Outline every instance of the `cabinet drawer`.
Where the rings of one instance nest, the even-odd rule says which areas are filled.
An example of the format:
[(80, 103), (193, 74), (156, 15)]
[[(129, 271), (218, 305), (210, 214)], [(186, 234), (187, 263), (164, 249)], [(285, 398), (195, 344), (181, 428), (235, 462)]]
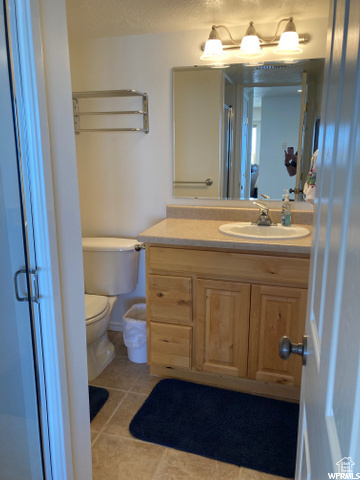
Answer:
[(230, 277), (244, 281), (268, 284), (284, 284), (307, 288), (310, 258), (298, 258), (252, 254), (199, 250), (151, 246), (148, 251), (148, 271), (156, 270), (166, 272), (176, 272), (188, 274), (216, 275)]
[(192, 328), (188, 326), (161, 324), (163, 323), (150, 322), (150, 364), (155, 364), (169, 366), (186, 368), (191, 369), (191, 363)]
[(188, 325), (192, 323), (192, 279), (190, 278), (169, 276), (149, 275), (148, 280), (147, 302), (148, 310), (148, 320), (155, 321)]

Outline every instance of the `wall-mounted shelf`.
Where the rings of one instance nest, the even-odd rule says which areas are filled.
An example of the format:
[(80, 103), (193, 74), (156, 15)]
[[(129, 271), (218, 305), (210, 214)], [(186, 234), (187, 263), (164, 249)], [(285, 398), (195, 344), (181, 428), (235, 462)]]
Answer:
[[(147, 93), (142, 93), (135, 90), (109, 90), (107, 91), (73, 92), (72, 96), (73, 100), (74, 123), (75, 127), (75, 133), (78, 134), (81, 132), (113, 132), (128, 131), (149, 133), (148, 98)], [(122, 111), (80, 111), (79, 99), (109, 98), (114, 98), (116, 97), (142, 97), (142, 110)], [(135, 128), (131, 127), (127, 128), (80, 128), (80, 116), (110, 116), (114, 115), (142, 115), (143, 119), (143, 128)]]

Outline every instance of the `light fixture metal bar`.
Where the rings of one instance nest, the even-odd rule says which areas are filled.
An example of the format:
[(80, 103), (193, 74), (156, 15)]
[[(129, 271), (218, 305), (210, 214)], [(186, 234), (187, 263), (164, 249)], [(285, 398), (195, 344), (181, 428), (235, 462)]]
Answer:
[[(234, 50), (239, 49), (241, 42), (241, 40), (235, 40), (236, 44), (228, 42), (230, 41), (224, 40), (226, 41), (222, 41), (223, 46), (223, 50)], [(275, 39), (276, 40), (270, 39), (270, 40), (265, 38), (260, 41), (261, 48), (262, 47), (270, 47), (277, 46), (279, 42), (279, 38)], [(299, 44), (303, 44), (304, 45), (310, 42), (310, 35), (308, 34), (299, 34)], [(204, 42), (201, 46), (201, 50), (204, 51), (205, 44)]]

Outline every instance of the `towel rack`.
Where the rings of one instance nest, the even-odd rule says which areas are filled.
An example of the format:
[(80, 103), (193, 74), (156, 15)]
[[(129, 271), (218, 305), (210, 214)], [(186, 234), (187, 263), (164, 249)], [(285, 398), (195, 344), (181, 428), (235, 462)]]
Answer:
[[(77, 92), (72, 92), (75, 131), (75, 135), (81, 132), (93, 132), (97, 131), (108, 132), (131, 131), (149, 133), (148, 96), (146, 93), (142, 93), (135, 90), (109, 90), (107, 91), (99, 91)], [(90, 111), (80, 112), (79, 99), (102, 98), (113, 98), (115, 97), (142, 97), (142, 110), (122, 111)], [(80, 128), (80, 116), (102, 116), (105, 115), (143, 115), (143, 128), (135, 128), (131, 127), (127, 128)]]
[(213, 180), (210, 178), (208, 178), (204, 181), (174, 181), (173, 183), (174, 185), (183, 184), (205, 184), (206, 186), (210, 186), (213, 184)]

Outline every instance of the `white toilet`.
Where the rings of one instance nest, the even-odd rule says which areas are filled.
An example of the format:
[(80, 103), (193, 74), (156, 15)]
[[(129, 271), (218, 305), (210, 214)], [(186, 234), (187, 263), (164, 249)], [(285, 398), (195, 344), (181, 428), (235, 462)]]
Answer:
[(86, 337), (87, 345), (88, 381), (92, 380), (99, 375), (115, 356), (115, 348), (108, 338), (107, 331), (113, 309), (119, 295), (128, 293), (136, 289), (138, 277), (139, 252), (135, 250), (135, 245), (138, 243), (136, 239), (87, 237), (82, 239), (85, 289)]

